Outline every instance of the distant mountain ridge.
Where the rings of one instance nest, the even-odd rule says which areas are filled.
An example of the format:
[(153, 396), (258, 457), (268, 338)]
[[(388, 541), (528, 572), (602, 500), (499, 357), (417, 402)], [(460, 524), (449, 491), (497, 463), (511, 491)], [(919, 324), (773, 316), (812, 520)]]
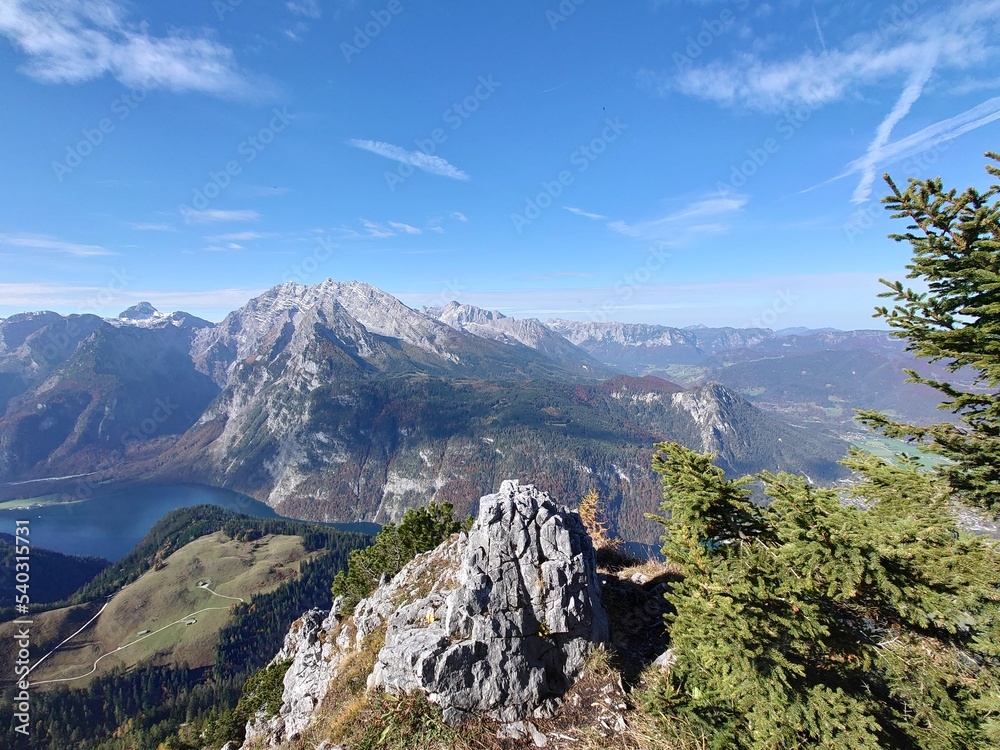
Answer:
[(842, 432), (858, 429), (853, 423), (854, 408), (881, 409), (909, 421), (928, 423), (948, 419), (948, 414), (938, 409), (939, 395), (929, 387), (906, 384), (905, 368), (942, 375), (945, 367), (919, 361), (906, 351), (906, 344), (886, 330), (786, 329), (776, 332), (769, 329), (712, 328), (697, 326), (681, 329), (644, 324), (596, 323), (555, 320), (546, 323), (601, 361), (635, 375), (656, 374), (690, 387), (714, 382), (727, 386), (761, 407), (802, 424), (825, 424)]
[(586, 373), (591, 376), (610, 376), (615, 372), (605, 364), (600, 362), (567, 338), (534, 318), (518, 319), (506, 316), (498, 311), (485, 309), (452, 301), (442, 308), (422, 308), (424, 313), (441, 321), (455, 329), (507, 344), (519, 344), (538, 351), (558, 361), (569, 369)]
[[(287, 514), (317, 520), (395, 520), (405, 509), (434, 499), (452, 501), (461, 511), (506, 477), (533, 482), (571, 503), (593, 487), (606, 496), (624, 536), (655, 543), (657, 531), (642, 515), (659, 507), (660, 489), (648, 463), (654, 441), (672, 439), (719, 454), (719, 464), (732, 471), (779, 469), (803, 472), (820, 482), (845, 475), (837, 463), (845, 444), (815, 430), (787, 426), (720, 384), (678, 386), (657, 376), (659, 363), (706, 363), (721, 353), (766, 345), (776, 337), (768, 329), (673, 329), (663, 326), (523, 320), (457, 302), (417, 311), (368, 283), (327, 281), (311, 286), (287, 282), (262, 293), (215, 325), (184, 313), (161, 314), (146, 302), (113, 319), (37, 313), (0, 320), (0, 478), (2, 495), (17, 495), (13, 482), (94, 472), (94, 481), (192, 480), (245, 492)], [(32, 491), (67, 491), (64, 482), (52, 480), (30, 485)]]

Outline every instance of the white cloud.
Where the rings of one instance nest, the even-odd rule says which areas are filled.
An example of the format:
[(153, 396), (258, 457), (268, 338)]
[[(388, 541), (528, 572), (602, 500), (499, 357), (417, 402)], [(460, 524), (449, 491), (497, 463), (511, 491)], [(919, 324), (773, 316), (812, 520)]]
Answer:
[(407, 234), (418, 235), (422, 233), (422, 229), (402, 222), (388, 221), (389, 226), (396, 230), (401, 231)]
[(607, 218), (606, 216), (595, 213), (585, 211), (579, 208), (570, 206), (563, 206), (564, 209), (576, 215), (590, 219), (597, 220), (603, 220)]
[(468, 222), (469, 220), (465, 214), (459, 211), (454, 211), (456, 212), (452, 212), (451, 216), (457, 220), (461, 222)]
[[(343, 225), (332, 230), (347, 239), (384, 239), (396, 236), (400, 233), (408, 235), (419, 235), (424, 231), (422, 228), (403, 222), (393, 220), (383, 223), (361, 217), (359, 220), (361, 224), (361, 230)], [(443, 231), (432, 223), (426, 228), (430, 231)]]
[(856, 35), (837, 48), (830, 48), (819, 54), (809, 51), (784, 60), (764, 60), (756, 53), (745, 53), (727, 61), (717, 60), (671, 73), (640, 71), (640, 83), (660, 95), (676, 92), (728, 106), (737, 106), (764, 112), (777, 112), (796, 106), (819, 107), (853, 94), (860, 87), (903, 75), (910, 78), (914, 71), (925, 68), (928, 59), (936, 58), (940, 68), (973, 71), (991, 70), (989, 62), (997, 57), (998, 49), (994, 27), (1000, 13), (1000, 0), (979, 0), (961, 4), (932, 15), (921, 13), (898, 24), (891, 35), (869, 32)]
[[(965, 133), (991, 123), (1000, 119), (1000, 97), (993, 97), (970, 109), (925, 127), (914, 133), (882, 146), (879, 151), (879, 163), (885, 165), (921, 153), (953, 139)], [(846, 169), (833, 179), (837, 179), (858, 173), (864, 173), (871, 166), (867, 155), (851, 162)]]
[(180, 209), (185, 221), (190, 224), (198, 224), (222, 222), (236, 222), (255, 221), (260, 218), (260, 214), (254, 210), (226, 210), (214, 209), (196, 210), (184, 207)]
[(394, 236), (395, 233), (376, 222), (365, 219), (361, 219), (363, 227), (364, 227), (370, 237), (377, 238), (386, 238)]
[(400, 147), (380, 141), (357, 139), (352, 139), (348, 143), (353, 146), (422, 170), (428, 173), (459, 180), (465, 181), (470, 179), (469, 175), (440, 157), (427, 154), (420, 151), (408, 151)]
[(681, 209), (658, 218), (632, 223), (621, 221), (609, 222), (608, 227), (621, 234), (644, 240), (680, 241), (697, 234), (724, 232), (728, 227), (722, 219), (741, 211), (749, 198), (739, 194), (714, 195), (694, 202)]
[(79, 83), (110, 74), (126, 86), (167, 89), (178, 92), (194, 91), (223, 96), (258, 96), (263, 92), (259, 83), (253, 85), (239, 68), (230, 48), (203, 34), (175, 30), (162, 37), (150, 36), (146, 23), (136, 24), (127, 20), (124, 6), (113, 0), (61, 0), (57, 3), (40, 0), (5, 0), (0, 6), (0, 35), (7, 37), (28, 57), (23, 70), (36, 79), (57, 83)]
[(0, 233), (0, 245), (14, 247), (29, 248), (41, 251), (46, 251), (80, 257), (88, 257), (114, 255), (116, 254), (101, 246), (68, 242), (46, 235), (22, 233)]
[(822, 48), (826, 53), (827, 47), (825, 38), (820, 24), (815, 5), (814, 5), (812, 9), (813, 20)]

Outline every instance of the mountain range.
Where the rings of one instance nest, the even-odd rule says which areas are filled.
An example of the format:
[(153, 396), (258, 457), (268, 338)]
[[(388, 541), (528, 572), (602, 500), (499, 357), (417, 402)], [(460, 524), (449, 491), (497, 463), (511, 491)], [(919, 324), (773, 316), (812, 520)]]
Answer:
[(455, 302), (439, 308), (412, 309), (391, 295), (365, 283), (327, 281), (313, 286), (285, 283), (267, 291), (215, 324), (182, 312), (164, 314), (142, 302), (113, 319), (35, 311), (0, 320), (0, 498), (72, 493), (84, 474), (88, 486), (125, 482), (192, 481), (243, 491), (289, 516), (326, 521), (395, 521), (405, 509), (434, 499), (453, 502), (461, 513), (506, 477), (531, 482), (572, 504), (591, 488), (606, 498), (618, 533), (625, 538), (655, 543), (658, 530), (643, 514), (657, 509), (661, 491), (649, 465), (652, 445), (666, 438), (718, 454), (717, 463), (728, 471), (789, 470), (826, 483), (846, 476), (837, 462), (847, 447), (834, 431), (849, 424), (850, 407), (890, 408), (907, 416), (926, 416), (921, 400), (902, 395), (900, 367), (913, 363), (897, 341), (878, 331), (804, 331), (780, 335), (768, 329), (678, 328), (632, 324), (525, 320)]

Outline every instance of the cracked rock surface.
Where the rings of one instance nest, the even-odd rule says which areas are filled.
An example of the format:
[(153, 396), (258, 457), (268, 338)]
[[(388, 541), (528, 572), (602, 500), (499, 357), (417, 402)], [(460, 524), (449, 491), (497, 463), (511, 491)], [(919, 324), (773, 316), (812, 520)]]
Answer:
[(600, 600), (594, 550), (578, 515), (555, 503), (548, 495), (532, 486), (505, 480), (498, 493), (481, 498), (479, 516), (466, 538), (457, 545), (458, 558), (450, 570), (441, 570), (439, 578), (451, 579), (454, 585), (449, 591), (434, 591), (399, 608), (387, 619), (387, 637), (369, 684), (391, 691), (424, 690), (432, 701), (442, 706), (446, 720), (457, 723), (471, 713), (483, 713), (501, 721), (515, 721), (531, 715), (549, 716), (558, 705), (558, 699), (575, 680), (593, 646), (608, 639), (608, 620)]

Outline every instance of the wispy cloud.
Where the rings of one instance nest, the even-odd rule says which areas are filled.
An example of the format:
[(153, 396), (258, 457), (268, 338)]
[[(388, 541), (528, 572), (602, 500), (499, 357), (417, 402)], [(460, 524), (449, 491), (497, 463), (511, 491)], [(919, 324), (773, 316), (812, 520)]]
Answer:
[(117, 254), (99, 245), (82, 244), (64, 241), (47, 235), (20, 233), (0, 233), (0, 245), (11, 247), (28, 248), (44, 252), (49, 252), (81, 257), (107, 256)]
[(407, 234), (418, 235), (423, 232), (420, 228), (401, 222), (393, 221), (389, 221), (388, 224), (392, 228)]
[(237, 242), (254, 240), (264, 238), (270, 236), (269, 234), (251, 231), (242, 231), (238, 232), (228, 233), (211, 236), (207, 238), (211, 241), (233, 241)]
[(466, 215), (459, 211), (455, 211), (451, 213), (451, 217), (461, 222), (467, 222), (469, 221)]
[(564, 209), (576, 215), (594, 220), (603, 220), (608, 218), (603, 215), (586, 211), (576, 207), (570, 206), (563, 206)]
[(420, 151), (408, 151), (398, 146), (381, 141), (353, 139), (347, 143), (352, 146), (419, 169), (428, 173), (459, 180), (465, 181), (470, 179), (469, 175), (460, 169), (452, 165), (441, 157), (427, 154)]
[(825, 48), (821, 55), (808, 51), (784, 60), (766, 60), (756, 53), (750, 52), (673, 72), (639, 71), (640, 84), (658, 94), (679, 93), (721, 104), (765, 112), (775, 112), (802, 105), (816, 108), (856, 93), (859, 87), (902, 75), (909, 79), (913, 71), (925, 69), (928, 58), (935, 58), (939, 67), (970, 71), (991, 70), (990, 63), (998, 54), (995, 26), (1000, 10), (999, 0), (980, 0), (976, 2), (965, 2), (933, 14), (923, 13), (900, 23), (891, 36), (870, 32), (855, 35), (836, 48)]
[(395, 236), (395, 232), (391, 229), (377, 222), (368, 219), (360, 218), (361, 230), (344, 225), (334, 228), (332, 231), (347, 239), (383, 239)]
[(815, 5), (813, 5), (812, 10), (813, 21), (823, 50), (827, 52), (827, 47), (825, 38), (820, 24)]
[(196, 91), (220, 96), (259, 97), (263, 89), (259, 81), (252, 83), (240, 69), (230, 48), (201, 33), (174, 31), (163, 37), (152, 36), (145, 25), (127, 21), (125, 6), (113, 0), (62, 0), (56, 3), (39, 0), (5, 0), (0, 6), (0, 34), (11, 40), (28, 58), (22, 69), (37, 80), (58, 83), (80, 83), (109, 74), (129, 87), (164, 88), (177, 92)]
[(883, 152), (896, 124), (906, 116), (914, 103), (919, 97), (933, 70), (936, 56), (932, 54), (912, 74), (899, 98), (892, 109), (879, 125), (865, 155), (858, 160), (861, 178), (852, 196), (852, 202), (859, 203), (867, 201), (871, 194), (876, 174), (876, 167), (883, 158)]
[[(885, 144), (879, 149), (877, 164), (883, 166), (921, 153), (976, 129), (1000, 119), (1000, 97), (993, 97), (972, 108), (927, 126), (912, 134)], [(872, 161), (867, 154), (849, 163), (845, 169), (832, 179), (836, 180), (858, 173), (865, 175), (873, 166)]]
[(321, 17), (321, 11), (319, 6), (317, 0), (293, 0), (286, 3), (286, 8), (294, 14), (313, 19), (317, 19)]
[(377, 222), (365, 219), (362, 219), (362, 225), (370, 237), (381, 239), (394, 236), (394, 232)]
[(128, 226), (134, 230), (143, 231), (153, 231), (158, 232), (173, 231), (173, 227), (167, 224), (161, 223), (148, 223), (128, 222)]
[(695, 201), (679, 210), (667, 214), (658, 218), (632, 223), (621, 221), (614, 221), (607, 224), (611, 229), (623, 235), (645, 240), (682, 241), (696, 234), (713, 233), (724, 231), (729, 227), (726, 221), (731, 215), (740, 212), (747, 203), (747, 197), (739, 194), (714, 195)]
[(228, 210), (214, 209), (196, 210), (184, 207), (180, 210), (187, 224), (199, 224), (225, 222), (240, 222), (255, 221), (260, 218), (260, 214), (254, 210)]

